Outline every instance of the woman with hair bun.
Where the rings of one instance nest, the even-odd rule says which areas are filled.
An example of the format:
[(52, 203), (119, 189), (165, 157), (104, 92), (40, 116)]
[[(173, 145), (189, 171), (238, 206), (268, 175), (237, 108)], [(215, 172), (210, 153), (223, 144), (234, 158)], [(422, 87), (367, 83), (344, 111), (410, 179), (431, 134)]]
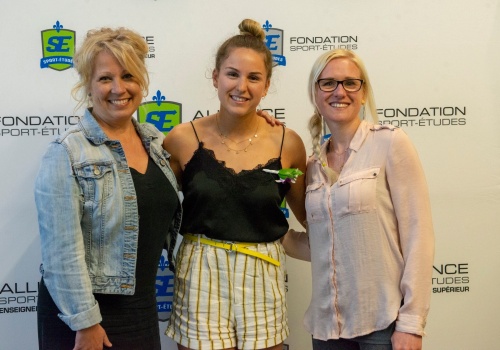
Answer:
[(305, 171), (306, 157), (303, 143), (296, 133), (284, 127), (273, 127), (257, 114), (257, 107), (268, 91), (273, 67), (272, 55), (264, 43), (265, 33), (256, 21), (246, 19), (239, 24), (240, 33), (226, 40), (218, 50), (212, 77), (220, 102), (219, 113), (176, 126), (165, 138), (164, 146), (171, 155), (170, 163), (181, 185), (184, 196), (181, 233), (184, 237), (177, 255), (172, 316), (166, 333), (176, 341), (179, 349), (282, 349), (282, 344), (288, 333), (285, 281), (285, 253), (280, 241), (288, 229), (287, 221), (279, 206), (285, 199), (300, 223), (305, 220), (304, 202), (305, 198), (304, 176), (284, 178), (276, 174), (285, 167)]

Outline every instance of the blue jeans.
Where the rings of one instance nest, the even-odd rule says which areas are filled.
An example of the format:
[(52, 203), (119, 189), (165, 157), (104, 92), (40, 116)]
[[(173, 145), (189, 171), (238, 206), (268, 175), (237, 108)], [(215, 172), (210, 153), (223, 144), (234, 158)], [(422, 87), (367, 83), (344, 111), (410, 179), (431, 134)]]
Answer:
[(313, 339), (313, 350), (392, 350), (392, 344), (377, 344), (359, 343), (353, 340), (343, 339), (332, 339), (325, 341)]
[(313, 343), (313, 350), (392, 350), (391, 338), (395, 328), (395, 322), (394, 322), (385, 329), (362, 336), (350, 339), (331, 339), (324, 341), (313, 338), (312, 345)]

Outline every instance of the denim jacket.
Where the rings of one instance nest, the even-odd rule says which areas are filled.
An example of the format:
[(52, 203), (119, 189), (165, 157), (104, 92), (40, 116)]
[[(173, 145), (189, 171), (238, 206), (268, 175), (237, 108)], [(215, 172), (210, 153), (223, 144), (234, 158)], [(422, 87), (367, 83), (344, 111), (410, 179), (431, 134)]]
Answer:
[[(42, 272), (45, 283), (54, 301), (61, 312), (58, 316), (73, 330), (84, 329), (102, 321), (99, 308), (92, 293), (133, 295), (135, 291), (135, 274), (139, 220), (135, 189), (124, 151), (119, 141), (109, 140), (88, 109), (80, 121), (48, 146), (35, 182), (35, 199), (37, 208), (42, 252)], [(176, 179), (169, 165), (169, 155), (162, 147), (163, 135), (150, 124), (141, 124), (131, 118), (151, 159), (159, 166), (174, 188), (178, 190)], [(176, 236), (180, 228), (181, 208), (180, 203), (174, 219), (165, 235), (167, 247)]]

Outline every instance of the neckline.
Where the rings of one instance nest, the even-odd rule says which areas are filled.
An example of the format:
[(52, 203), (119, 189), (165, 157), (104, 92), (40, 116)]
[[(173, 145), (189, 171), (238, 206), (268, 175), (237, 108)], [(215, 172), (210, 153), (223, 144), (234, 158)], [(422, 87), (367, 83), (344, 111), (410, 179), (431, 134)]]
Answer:
[(237, 172), (232, 168), (227, 166), (225, 161), (217, 159), (213, 150), (209, 149), (204, 146), (203, 142), (199, 141), (199, 146), (192, 158), (188, 162), (185, 167), (187, 167), (196, 154), (201, 151), (205, 151), (219, 166), (232, 175), (237, 176), (241, 176), (246, 174), (255, 172), (264, 168), (275, 162), (279, 162), (279, 166), (281, 169), (281, 157), (277, 157), (269, 159), (266, 163), (262, 164), (262, 163), (256, 164), (253, 168), (249, 169), (243, 169)]
[(129, 169), (130, 169), (132, 173), (137, 174), (143, 176), (145, 176), (148, 172), (150, 165), (151, 161), (150, 163), (150, 158), (148, 155), (148, 163), (146, 169), (144, 173), (139, 172), (138, 170), (132, 167), (129, 167)]

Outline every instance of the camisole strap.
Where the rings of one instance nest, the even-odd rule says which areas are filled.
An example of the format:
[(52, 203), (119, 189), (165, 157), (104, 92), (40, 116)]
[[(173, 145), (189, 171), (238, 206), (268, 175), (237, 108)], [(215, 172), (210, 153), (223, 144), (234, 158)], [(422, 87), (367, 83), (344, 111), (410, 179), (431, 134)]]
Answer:
[(282, 150), (284, 141), (285, 131), (285, 127), (286, 126), (282, 125), (283, 131), (282, 138), (282, 142), (281, 144), (279, 157), (281, 158)]
[(191, 124), (194, 132), (197, 139), (198, 143), (200, 143), (200, 141), (196, 131), (194, 125), (192, 121), (190, 121)]

